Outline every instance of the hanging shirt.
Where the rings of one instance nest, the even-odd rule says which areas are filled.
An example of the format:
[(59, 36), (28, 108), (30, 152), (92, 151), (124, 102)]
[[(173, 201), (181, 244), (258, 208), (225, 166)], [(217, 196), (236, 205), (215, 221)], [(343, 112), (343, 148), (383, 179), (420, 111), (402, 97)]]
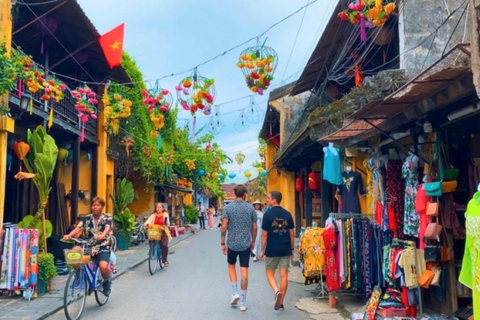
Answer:
[(418, 285), (417, 280), (422, 274), (426, 269), (426, 264), (424, 256), (424, 250), (417, 250), (409, 249), (403, 253), (399, 260), (398, 265), (403, 268), (404, 272), (406, 286), (409, 288), (416, 288)]
[(343, 212), (348, 213), (361, 213), (359, 200), (358, 193), (365, 195), (366, 193), (363, 187), (362, 177), (359, 173), (351, 171), (353, 172), (346, 172), (342, 173), (343, 182), (338, 188), (338, 193), (341, 197), (342, 202)]
[(332, 148), (328, 147), (324, 147), (324, 156), (323, 175), (323, 179), (333, 184), (338, 185), (342, 184), (341, 166), (340, 155), (340, 150), (337, 148), (333, 148), (336, 152), (332, 151)]

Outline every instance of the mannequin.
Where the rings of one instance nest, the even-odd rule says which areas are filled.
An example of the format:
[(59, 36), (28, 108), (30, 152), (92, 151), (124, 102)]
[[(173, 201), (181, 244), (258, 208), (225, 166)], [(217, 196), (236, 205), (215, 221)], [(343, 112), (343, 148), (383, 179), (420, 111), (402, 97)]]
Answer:
[[(466, 239), (464, 257), (463, 256), (462, 266), (458, 281), (472, 289), (473, 295), (473, 302), (474, 318), (480, 319), (480, 284), (478, 279), (480, 278), (480, 191), (475, 193), (473, 197), (469, 202), (467, 206), (466, 217)], [(478, 187), (480, 190), (480, 185)]]
[(347, 213), (361, 213), (359, 200), (358, 193), (363, 196), (366, 195), (366, 191), (364, 190), (362, 178), (360, 174), (356, 172), (353, 172), (351, 166), (347, 166), (342, 174), (342, 185), (339, 186), (337, 190), (337, 194), (340, 198), (339, 201), (341, 201), (342, 207), (342, 212)]
[(323, 148), (324, 155), (323, 170), (323, 179), (333, 184), (338, 185), (342, 184), (341, 166), (340, 155), (340, 150), (334, 146), (333, 142), (329, 142), (328, 147)]

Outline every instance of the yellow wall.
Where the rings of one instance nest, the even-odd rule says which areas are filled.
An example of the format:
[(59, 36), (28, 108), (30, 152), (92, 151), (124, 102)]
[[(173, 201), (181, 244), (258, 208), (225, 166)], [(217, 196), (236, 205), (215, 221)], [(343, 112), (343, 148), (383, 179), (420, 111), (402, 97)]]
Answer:
[(153, 186), (147, 186), (145, 181), (140, 174), (133, 175), (133, 177), (129, 180), (132, 182), (134, 190), (134, 201), (128, 206), (132, 213), (133, 213), (137, 216), (143, 217), (144, 215), (148, 216), (154, 211), (155, 197), (155, 192)]
[[(91, 174), (92, 163), (93, 159), (88, 159), (88, 152), (81, 151), (80, 155), (79, 172), (79, 190), (86, 190), (91, 192), (92, 187)], [(66, 163), (63, 161), (57, 162), (58, 172), (58, 182), (65, 184), (65, 191), (67, 195), (72, 188), (72, 162)], [(79, 201), (78, 204), (78, 214), (81, 215), (88, 214), (91, 212), (90, 205)], [(67, 208), (68, 212), (67, 219), (71, 218), (70, 217), (71, 209), (71, 205), (69, 201), (67, 201)], [(91, 194), (91, 199), (97, 195)]]
[[(113, 203), (108, 194), (113, 194), (114, 190), (114, 162), (108, 158), (106, 153), (108, 144), (108, 135), (104, 128), (105, 117), (103, 112), (98, 112), (98, 138), (99, 142), (98, 151), (98, 165), (97, 188), (98, 192), (97, 196), (104, 198), (107, 202), (105, 212), (109, 213), (113, 213)], [(99, 99), (99, 110), (103, 110), (104, 107), (101, 99)], [(100, 89), (99, 96), (103, 96), (103, 89)]]
[[(185, 205), (192, 205), (193, 203), (193, 193), (186, 193), (188, 194), (184, 194), (183, 203)], [(189, 181), (188, 181), (185, 186), (185, 188), (192, 189), (192, 183)]]

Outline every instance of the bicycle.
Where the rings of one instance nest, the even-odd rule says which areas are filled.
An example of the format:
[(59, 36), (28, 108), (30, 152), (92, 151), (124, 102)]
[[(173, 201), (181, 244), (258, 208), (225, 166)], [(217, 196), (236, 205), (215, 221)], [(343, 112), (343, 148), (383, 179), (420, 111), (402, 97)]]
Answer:
[[(72, 238), (70, 239), (82, 245), (83, 252), (68, 250), (65, 252), (67, 263), (74, 266), (67, 278), (64, 293), (64, 310), (67, 320), (79, 320), (85, 308), (86, 296), (94, 292), (96, 302), (100, 306), (105, 305), (108, 301), (109, 297), (103, 293), (103, 286), (104, 280), (102, 276), (97, 262), (91, 261), (89, 249), (86, 245), (91, 241), (80, 239)], [(75, 306), (78, 301), (81, 304), (77, 313)]]
[(160, 241), (162, 232), (157, 229), (150, 227), (148, 231), (148, 237), (150, 242), (149, 255), (148, 265), (150, 274), (154, 275), (159, 265), (162, 270), (164, 267), (162, 260), (161, 245)]

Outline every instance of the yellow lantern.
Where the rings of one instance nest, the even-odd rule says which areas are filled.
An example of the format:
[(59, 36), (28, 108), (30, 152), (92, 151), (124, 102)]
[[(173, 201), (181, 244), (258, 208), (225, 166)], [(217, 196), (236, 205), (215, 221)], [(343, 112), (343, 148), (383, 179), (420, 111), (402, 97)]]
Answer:
[(217, 172), (213, 172), (212, 174), (212, 178), (214, 179), (218, 179), (219, 175)]
[(62, 161), (66, 159), (68, 156), (68, 150), (64, 148), (59, 148), (58, 151), (57, 159), (58, 161)]
[(259, 174), (263, 171), (263, 168), (262, 167), (258, 167), (257, 170)]
[(246, 171), (244, 174), (247, 179), (249, 179), (252, 175), (253, 174), (249, 171)]

